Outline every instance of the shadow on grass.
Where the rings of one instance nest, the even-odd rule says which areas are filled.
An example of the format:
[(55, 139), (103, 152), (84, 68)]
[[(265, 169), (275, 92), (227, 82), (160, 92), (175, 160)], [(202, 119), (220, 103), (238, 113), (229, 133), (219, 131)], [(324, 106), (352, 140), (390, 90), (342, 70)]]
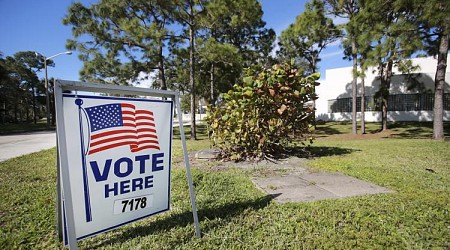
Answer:
[[(418, 122), (407, 121), (403, 122), (388, 122), (388, 131), (380, 131), (380, 122), (366, 122), (366, 134), (365, 139), (379, 139), (384, 138), (407, 139), (431, 139), (433, 132), (433, 122)], [(358, 135), (351, 134), (351, 123), (339, 122), (327, 122), (316, 126), (318, 128), (313, 132), (314, 137), (319, 138), (328, 137), (337, 135), (341, 138), (350, 139), (364, 139), (364, 136), (361, 136), (359, 128), (358, 129)], [(444, 133), (446, 137), (450, 137), (450, 122), (446, 121), (444, 124)]]
[(283, 152), (279, 152), (275, 154), (271, 154), (269, 160), (279, 160), (286, 159), (291, 157), (306, 158), (311, 158), (331, 156), (338, 155), (343, 155), (352, 153), (360, 150), (345, 148), (338, 147), (316, 146), (310, 146), (304, 147), (298, 146), (296, 147), (290, 147), (284, 150)]
[[(392, 130), (391, 138), (406, 139), (430, 139), (433, 134), (433, 122), (394, 122), (396, 123), (389, 124), (388, 128)], [(450, 136), (450, 122), (444, 122), (444, 133), (446, 136)]]
[(330, 135), (338, 134), (342, 134), (342, 132), (340, 130), (336, 129), (334, 124), (330, 124), (328, 125), (317, 125), (317, 128), (315, 132), (313, 133), (317, 136)]
[(360, 151), (359, 150), (346, 148), (334, 147), (329, 147), (323, 146), (317, 147), (314, 146), (310, 147), (304, 148), (309, 157), (322, 157), (329, 156), (342, 155), (349, 154), (356, 151)]
[[(177, 227), (185, 227), (191, 223), (193, 228), (194, 226), (192, 210), (177, 214), (173, 214), (169, 217), (158, 220), (147, 225), (144, 225), (131, 228), (125, 231), (119, 236), (101, 242), (91, 247), (99, 248), (125, 242), (133, 238), (142, 237), (167, 231)], [(225, 222), (230, 221), (233, 217), (237, 216), (247, 209), (259, 210), (265, 208), (275, 198), (281, 194), (274, 194), (272, 195), (268, 195), (252, 200), (241, 202), (233, 202), (220, 207), (207, 208), (199, 209), (198, 212), (199, 222), (206, 220), (210, 222), (215, 219), (222, 219), (218, 223), (222, 224)], [(202, 235), (221, 225), (207, 223), (209, 224), (200, 228)]]
[(411, 139), (422, 139), (431, 138), (432, 136), (432, 131), (431, 133), (428, 129), (420, 128), (410, 128), (412, 129), (407, 129), (403, 131), (398, 133), (394, 132), (390, 137), (392, 138)]

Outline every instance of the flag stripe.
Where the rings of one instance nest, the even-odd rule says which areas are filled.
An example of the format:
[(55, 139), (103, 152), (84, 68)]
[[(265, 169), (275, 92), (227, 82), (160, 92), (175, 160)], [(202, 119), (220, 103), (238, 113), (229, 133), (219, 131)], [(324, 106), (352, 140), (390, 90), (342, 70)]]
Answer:
[(142, 138), (146, 139), (145, 138), (157, 139), (156, 140), (158, 139), (157, 136), (153, 135), (140, 135), (142, 136), (138, 136), (137, 139), (138, 140), (142, 139)]
[(94, 149), (92, 149), (89, 151), (89, 155), (95, 153), (109, 149), (117, 147), (127, 145), (129, 145), (133, 142), (120, 142), (118, 143), (112, 144), (105, 146)]
[(121, 106), (124, 107), (129, 108), (134, 110), (135, 108), (135, 106), (131, 104), (125, 103), (121, 103)]
[[(136, 120), (132, 117), (128, 117), (124, 116), (123, 119), (123, 121), (129, 121), (133, 122)], [(133, 126), (135, 125), (131, 123), (130, 125), (129, 123), (129, 126)]]
[(160, 147), (159, 146), (149, 145), (147, 146), (143, 146), (136, 149), (132, 148), (131, 151), (134, 152), (138, 152), (145, 149), (153, 149), (160, 150)]
[[(149, 128), (139, 128), (135, 130), (139, 133), (137, 134), (142, 133), (148, 132), (149, 133), (155, 133), (156, 135), (156, 130)], [(154, 134), (155, 138), (159, 138), (155, 135)]]
[(115, 141), (124, 140), (132, 139), (136, 140), (137, 138), (137, 136), (133, 135), (129, 135), (125, 136), (121, 136), (113, 137), (101, 140), (98, 140), (90, 143), (91, 147), (97, 146), (103, 144)]
[(136, 122), (136, 126), (138, 127), (139, 126), (146, 126), (155, 127), (155, 124), (150, 122)]
[(123, 110), (122, 111), (123, 116), (124, 115), (128, 115), (133, 116), (135, 113), (133, 111)]
[(135, 134), (127, 134), (131, 136), (126, 136), (123, 138), (118, 138), (118, 136), (112, 136), (104, 138), (105, 139), (100, 141), (99, 143), (100, 139), (91, 142), (90, 153), (91, 155), (91, 152), (96, 152), (100, 149), (104, 150), (110, 148), (112, 148), (125, 145), (130, 145), (128, 146), (136, 145), (138, 142)]
[(144, 114), (149, 116), (153, 116), (154, 115), (152, 111), (144, 110), (136, 110), (136, 114)]
[(135, 133), (135, 130), (131, 129), (122, 129), (120, 130), (116, 130), (100, 133), (96, 134), (91, 136), (91, 140), (93, 140), (107, 136), (112, 135), (123, 133)]
[(141, 144), (144, 144), (149, 143), (149, 144), (153, 143), (157, 145), (159, 143), (157, 141), (153, 140), (143, 140), (138, 142)]
[(146, 114), (143, 115), (141, 114), (137, 115), (136, 116), (136, 120), (141, 120), (139, 119), (148, 120), (152, 120), (153, 122), (153, 117)]

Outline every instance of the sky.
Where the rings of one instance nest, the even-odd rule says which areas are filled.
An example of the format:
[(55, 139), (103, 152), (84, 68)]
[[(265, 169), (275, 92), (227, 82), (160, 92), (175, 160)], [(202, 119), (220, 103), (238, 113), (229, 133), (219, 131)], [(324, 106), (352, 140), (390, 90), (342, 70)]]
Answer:
[[(47, 57), (53, 56), (58, 53), (67, 51), (65, 47), (67, 39), (72, 38), (71, 27), (62, 24), (62, 19), (66, 15), (68, 7), (75, 1), (71, 0), (0, 0), (0, 50), (4, 57), (11, 56), (15, 53), (21, 51), (35, 51)], [(296, 16), (300, 14), (304, 9), (305, 0), (260, 0), (264, 14), (263, 19), (266, 23), (266, 27), (274, 29), (277, 36), (292, 23), (295, 21)], [(53, 58), (56, 67), (49, 67), (48, 72), (49, 78), (54, 78), (66, 80), (79, 80), (79, 72), (82, 67), (82, 63), (78, 58), (78, 53), (74, 50), (72, 55), (61, 55)], [(350, 62), (343, 60), (343, 53), (338, 42), (331, 46), (322, 52), (321, 56), (322, 60), (319, 64), (322, 79), (325, 78), (325, 69), (337, 68), (346, 66), (350, 66)], [(97, 0), (81, 0), (82, 4), (89, 5), (98, 1)], [(43, 79), (43, 72), (38, 72), (39, 77)]]

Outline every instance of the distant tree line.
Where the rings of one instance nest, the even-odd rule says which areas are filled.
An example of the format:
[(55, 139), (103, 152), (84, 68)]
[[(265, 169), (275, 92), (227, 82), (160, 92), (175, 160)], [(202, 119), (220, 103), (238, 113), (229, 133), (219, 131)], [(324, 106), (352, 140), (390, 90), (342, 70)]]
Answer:
[[(16, 53), (12, 56), (3, 57), (0, 53), (0, 123), (32, 122), (36, 124), (38, 120), (45, 116), (46, 112), (46, 106), (44, 81), (38, 78), (37, 73), (44, 68), (44, 57), (32, 51), (23, 51)], [(53, 60), (47, 60), (48, 66), (54, 66)]]

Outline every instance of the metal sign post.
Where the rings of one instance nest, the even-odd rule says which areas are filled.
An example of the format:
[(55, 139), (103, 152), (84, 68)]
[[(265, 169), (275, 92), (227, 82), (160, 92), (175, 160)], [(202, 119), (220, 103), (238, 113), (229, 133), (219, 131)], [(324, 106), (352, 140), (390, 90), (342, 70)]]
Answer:
[(188, 156), (187, 147), (185, 138), (184, 127), (182, 120), (182, 117), (180, 101), (179, 95), (177, 94), (175, 98), (176, 98), (176, 104), (177, 112), (179, 120), (179, 127), (182, 143), (182, 145), (184, 153), (184, 159), (189, 187), (190, 196), (193, 213), (195, 227), (195, 231), (198, 238), (201, 238), (201, 234), (199, 226), (198, 219), (197, 211), (195, 201), (195, 194), (194, 192), (192, 179), (190, 169), (190, 164)]
[[(57, 195), (59, 200), (58, 204), (65, 204), (64, 207), (65, 211), (60, 213), (61, 217), (61, 221), (67, 221), (67, 236), (69, 249), (78, 249), (76, 236), (75, 229), (75, 224), (73, 206), (73, 202), (70, 188), (68, 188), (70, 185), (70, 180), (69, 175), (67, 171), (61, 171), (59, 168), (61, 176), (57, 176), (58, 179), (62, 181), (60, 188), (62, 189), (62, 194), (65, 199), (61, 201), (61, 195)], [(67, 157), (61, 157), (66, 154), (67, 150), (67, 144), (65, 134), (64, 120), (63, 118), (64, 116), (62, 106), (63, 99), (62, 92), (63, 90), (61, 86), (58, 81), (54, 88), (55, 96), (55, 106), (56, 110), (57, 122), (57, 150), (59, 162), (59, 167), (61, 168), (62, 165), (68, 166), (69, 164)], [(62, 231), (66, 230), (63, 227)], [(66, 188), (63, 188), (65, 184)]]
[[(62, 208), (57, 220), (63, 222), (58, 227), (70, 249), (77, 249), (77, 241), (131, 222), (162, 212), (170, 209), (170, 177), (173, 104), (178, 113), (185, 164), (195, 227), (196, 237), (201, 237), (192, 179), (183, 126), (178, 92), (148, 89), (126, 86), (109, 85), (57, 80), (55, 86), (55, 100), (57, 124), (58, 179), (60, 183), (61, 192), (58, 196), (58, 204)], [(63, 94), (64, 91), (78, 91), (109, 94), (124, 96), (145, 96), (171, 98), (171, 101), (124, 97), (91, 96), (72, 94)], [(110, 150), (116, 157), (110, 156)], [(148, 139), (140, 139), (143, 135)], [(125, 133), (135, 133), (130, 136)], [(157, 136), (163, 136), (160, 141)]]

